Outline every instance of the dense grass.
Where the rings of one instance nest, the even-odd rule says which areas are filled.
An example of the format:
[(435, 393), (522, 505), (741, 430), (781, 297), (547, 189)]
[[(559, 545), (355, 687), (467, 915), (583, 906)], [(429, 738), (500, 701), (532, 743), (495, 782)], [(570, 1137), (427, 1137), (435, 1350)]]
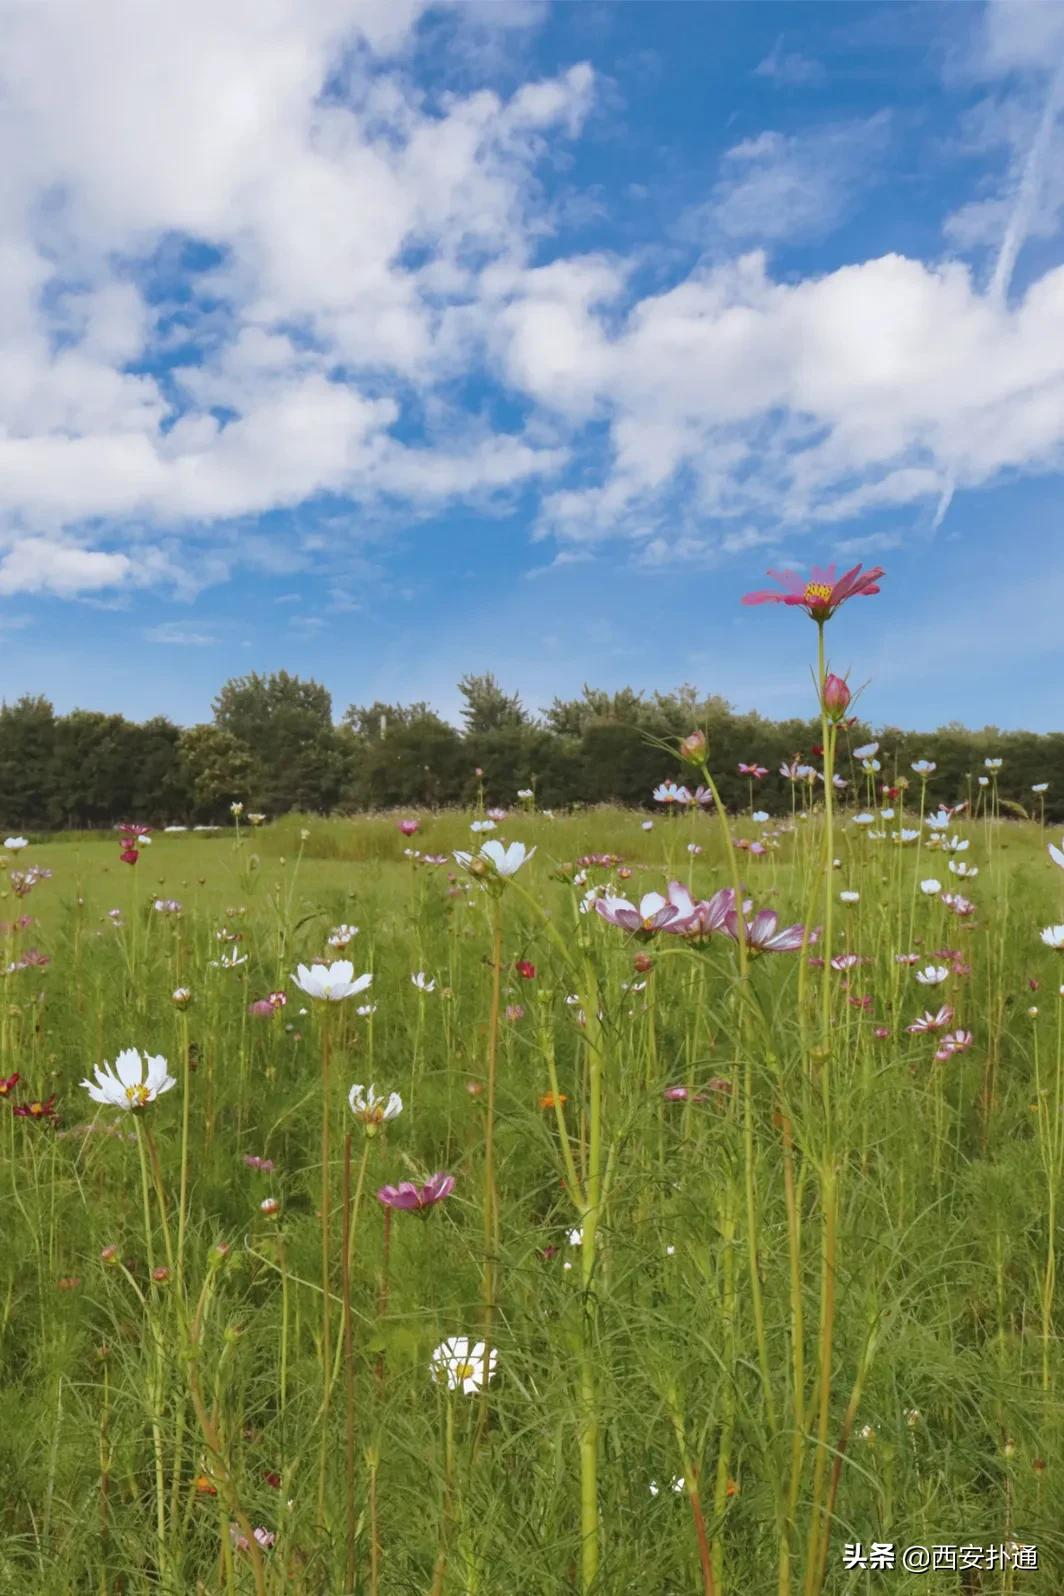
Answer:
[[(837, 827), (833, 889), (861, 892), (853, 907), (835, 906), (833, 947), (869, 960), (848, 972), (831, 971), (830, 1052), (821, 1047), (821, 971), (796, 952), (754, 958), (744, 983), (730, 938), (635, 940), (577, 907), (593, 881), (637, 897), (679, 877), (703, 897), (732, 880), (731, 854), (716, 821), (598, 810), (552, 820), (515, 810), (495, 833), (539, 849), (498, 899), (450, 865), (420, 865), (402, 855), (469, 846), (469, 815), (426, 816), (410, 841), (388, 816), (329, 822), (297, 818), (239, 834), (158, 836), (130, 868), (111, 837), (52, 840), (10, 859), (55, 873), (0, 912), (37, 921), (7, 935), (6, 965), (34, 945), (52, 960), (8, 975), (0, 1024), (0, 1076), (22, 1076), (3, 1107), (0, 1191), (0, 1594), (274, 1591), (550, 1596), (581, 1588), (580, 1440), (595, 1417), (601, 1596), (850, 1591), (1051, 1591), (1062, 1587), (1064, 1543), (1057, 1510), (1064, 1459), (1055, 1222), (1064, 1156), (1060, 963), (1038, 932), (1060, 918), (1063, 882), (1035, 825), (956, 822), (978, 879), (955, 879), (942, 856)], [(820, 814), (796, 817), (762, 858), (736, 855), (749, 896), (791, 921), (823, 922)], [(1038, 1572), (846, 1572), (844, 1542), (1005, 1544), (1037, 1543)], [(179, 1084), (138, 1117), (95, 1107), (77, 1082), (127, 1045), (166, 1055)], [(341, 921), (360, 927), (347, 956), (375, 977), (370, 992), (333, 1006), (305, 1000), (288, 978)], [(482, 1334), (487, 1294), (499, 1369), (486, 1402), (434, 1386), (428, 1359), (446, 1336)], [(601, 1068), (603, 1190), (590, 1276), (554, 1108), (540, 1106), (556, 1067), (578, 1187), (593, 1168), (592, 1067)], [(338, 1368), (322, 1452), (321, 1132), (323, 1028), (329, 1026), (331, 1352)], [(377, 1187), (451, 1171), (456, 1191), (426, 1216), (385, 1212)], [(402, 1094), (403, 1113), (368, 1139), (345, 1102), (353, 1081)], [(944, 1002), (975, 1039), (967, 1051), (934, 1063), (935, 1039), (905, 1027)], [(162, 1285), (148, 1279), (178, 1241), (185, 1094), (189, 1105), (187, 1226), (181, 1264)], [(944, 985), (925, 990), (894, 954), (958, 950)], [(485, 1184), (486, 1076), (498, 1021), (493, 1186)], [(230, 1541), (235, 1515), (278, 1536), (257, 1561)], [(146, 1236), (138, 1134), (143, 1126), (159, 1155)], [(915, 885), (930, 875), (977, 904), (960, 918)], [(59, 1126), (5, 1111), (56, 1093)], [(623, 857), (574, 886), (575, 861), (594, 850)], [(268, 1019), (248, 1015), (248, 1002), (285, 989), (289, 1004)], [(247, 963), (215, 969), (224, 928)], [(355, 1216), (349, 1281), (341, 1265), (345, 1206)], [(502, 913), (497, 1005), (492, 971), (495, 903)], [(495, 1202), (498, 1276), (484, 1283)], [(180, 915), (153, 910), (155, 897), (181, 900)], [(437, 982), (424, 996), (409, 981), (419, 969)]]

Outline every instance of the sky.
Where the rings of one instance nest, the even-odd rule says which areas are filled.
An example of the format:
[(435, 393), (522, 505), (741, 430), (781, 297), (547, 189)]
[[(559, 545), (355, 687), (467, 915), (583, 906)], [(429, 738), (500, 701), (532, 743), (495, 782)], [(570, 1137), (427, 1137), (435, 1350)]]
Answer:
[(347, 704), (425, 699), (456, 720), (463, 673), (491, 671), (533, 711), (592, 686), (664, 689), (686, 682), (772, 717), (809, 713), (816, 630), (799, 611), (740, 605), (770, 570), (824, 563), (883, 565), (882, 593), (840, 609), (828, 631), (832, 667), (865, 687), (861, 708), (872, 724), (1060, 729), (1064, 589), (1064, 4), (1051, 0), (788, 4), (650, 0), (228, 0), (130, 8), (126, 0), (0, 0), (0, 631), (3, 695), (196, 723), (226, 677), (282, 668), (326, 683), (338, 718)]

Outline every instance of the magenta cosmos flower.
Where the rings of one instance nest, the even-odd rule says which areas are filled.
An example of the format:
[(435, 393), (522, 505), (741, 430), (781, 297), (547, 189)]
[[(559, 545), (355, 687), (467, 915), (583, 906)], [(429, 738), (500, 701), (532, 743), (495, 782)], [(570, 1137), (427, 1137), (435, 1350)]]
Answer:
[(387, 1207), (403, 1210), (424, 1211), (450, 1195), (455, 1185), (455, 1176), (443, 1173), (435, 1173), (420, 1188), (410, 1182), (404, 1181), (395, 1186), (386, 1185), (378, 1190), (377, 1195), (380, 1202)]
[(738, 769), (739, 774), (759, 779), (768, 774), (767, 768), (754, 763), (745, 763), (739, 762)]
[[(773, 910), (761, 909), (746, 923), (746, 944), (751, 953), (795, 951), (801, 948), (804, 938), (809, 946), (814, 944), (819, 938), (819, 929), (810, 929), (807, 936), (804, 927), (799, 923), (777, 930), (779, 916)], [(729, 910), (725, 917), (723, 928), (728, 935), (738, 942), (739, 919), (734, 910)]]
[(842, 603), (854, 596), (863, 595), (870, 596), (879, 593), (878, 580), (884, 573), (883, 568), (875, 567), (862, 574), (860, 563), (837, 580), (833, 563), (825, 568), (814, 566), (808, 578), (793, 570), (766, 572), (784, 588), (782, 592), (763, 590), (744, 595), (742, 601), (746, 606), (776, 601), (791, 606), (801, 606), (818, 624), (827, 621)]

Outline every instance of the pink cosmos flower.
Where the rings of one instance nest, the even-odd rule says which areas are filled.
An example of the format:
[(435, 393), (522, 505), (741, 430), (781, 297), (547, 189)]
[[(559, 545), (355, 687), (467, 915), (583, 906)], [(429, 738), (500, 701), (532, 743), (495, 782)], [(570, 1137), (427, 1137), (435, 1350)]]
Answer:
[(830, 962), (833, 969), (840, 971), (850, 969), (868, 961), (854, 953), (845, 953), (832, 958)]
[(922, 1016), (906, 1028), (910, 1034), (933, 1033), (944, 1029), (953, 1019), (953, 1009), (948, 1005), (944, 1005), (934, 1014), (927, 1011)]
[[(777, 931), (779, 916), (774, 910), (762, 909), (746, 924), (746, 942), (750, 953), (760, 953), (794, 951), (800, 949), (804, 937), (810, 945), (819, 939), (819, 928), (810, 930), (806, 939), (805, 928), (798, 923)], [(726, 913), (723, 930), (735, 940), (739, 941), (739, 919), (733, 908)]]
[(819, 624), (825, 623), (848, 598), (860, 595), (871, 596), (879, 592), (878, 579), (885, 573), (881, 567), (875, 567), (861, 575), (860, 563), (836, 580), (836, 567), (833, 563), (825, 568), (813, 567), (808, 579), (803, 579), (799, 572), (789, 570), (780, 572), (769, 570), (767, 574), (781, 585), (783, 592), (763, 590), (744, 595), (741, 603), (748, 605), (776, 602), (802, 607)]
[(888, 1039), (891, 1035), (889, 1028), (882, 1026), (876, 1026), (873, 1033), (876, 1038), (881, 1040)]
[(419, 823), (417, 819), (409, 818), (398, 821), (398, 828), (404, 836), (412, 836), (419, 830)]
[(634, 933), (650, 934), (677, 918), (679, 910), (676, 904), (669, 901), (660, 894), (652, 892), (644, 895), (640, 901), (638, 908), (623, 898), (609, 897), (596, 900), (594, 908), (608, 923)]
[(676, 1085), (665, 1088), (663, 1094), (665, 1100), (670, 1102), (683, 1101), (703, 1102), (708, 1100), (709, 1094), (705, 1092), (691, 1092), (686, 1085)]
[(455, 1186), (455, 1176), (443, 1173), (435, 1173), (420, 1188), (410, 1182), (404, 1181), (397, 1186), (384, 1186), (378, 1190), (377, 1197), (382, 1204), (393, 1209), (417, 1211), (426, 1210), (450, 1195)]
[(754, 763), (748, 764), (740, 762), (738, 765), (738, 774), (760, 779), (768, 774), (767, 768)]
[(942, 1062), (956, 1054), (967, 1051), (973, 1044), (974, 1038), (970, 1031), (959, 1029), (954, 1032), (948, 1033), (940, 1038), (938, 1049), (934, 1056), (936, 1061)]

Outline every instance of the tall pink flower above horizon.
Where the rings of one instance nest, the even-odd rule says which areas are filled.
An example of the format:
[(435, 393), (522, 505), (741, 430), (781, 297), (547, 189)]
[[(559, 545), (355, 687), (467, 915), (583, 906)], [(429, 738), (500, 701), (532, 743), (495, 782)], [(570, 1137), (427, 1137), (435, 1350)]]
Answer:
[(803, 609), (819, 624), (826, 622), (847, 599), (858, 595), (871, 596), (879, 592), (878, 579), (884, 575), (883, 568), (875, 567), (861, 574), (862, 568), (859, 564), (836, 580), (836, 567), (834, 563), (826, 567), (813, 566), (806, 580), (795, 570), (776, 571), (770, 570), (766, 573), (780, 584), (784, 591), (760, 590), (743, 596), (742, 603), (748, 605), (776, 602)]

